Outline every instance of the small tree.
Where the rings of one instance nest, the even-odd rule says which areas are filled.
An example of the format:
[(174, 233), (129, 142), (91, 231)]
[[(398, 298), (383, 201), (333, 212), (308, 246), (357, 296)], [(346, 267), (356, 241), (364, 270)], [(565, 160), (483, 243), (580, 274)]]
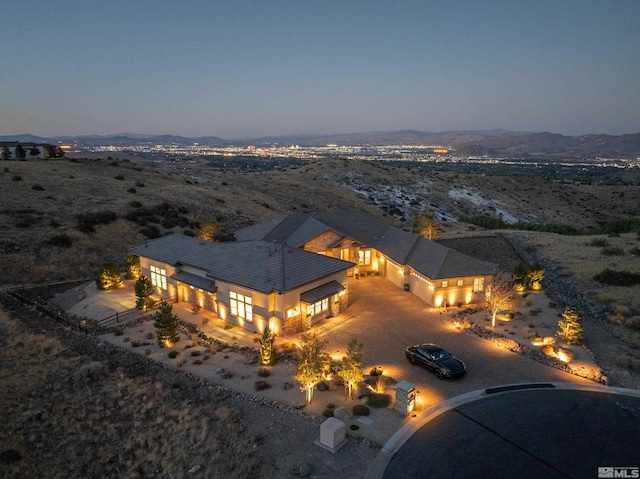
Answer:
[(196, 231), (196, 237), (203, 240), (208, 241), (213, 241), (216, 233), (218, 229), (218, 227), (214, 222), (210, 221), (204, 221), (199, 226)]
[(301, 385), (301, 390), (305, 391), (307, 404), (311, 403), (314, 388), (317, 383), (323, 379), (326, 359), (326, 355), (322, 351), (328, 341), (320, 341), (315, 334), (309, 332), (301, 334), (301, 342), (297, 345), (296, 358), (296, 364), (294, 377)]
[(485, 303), (486, 308), (492, 312), (492, 327), (495, 327), (496, 316), (498, 312), (515, 308), (516, 302), (514, 291), (511, 285), (503, 279), (503, 273), (499, 271), (493, 271), (489, 283), (486, 288)]
[(136, 308), (143, 309), (147, 311), (149, 307), (153, 306), (155, 304), (155, 300), (151, 297), (154, 293), (154, 287), (150, 278), (144, 275), (139, 277), (134, 285), (134, 289), (136, 297)]
[(432, 211), (425, 211), (423, 212), (414, 214), (414, 220), (413, 231), (418, 234), (425, 237), (430, 240), (436, 240), (440, 235), (440, 225), (435, 219)]
[(7, 146), (2, 147), (2, 151), (1, 156), (3, 160), (9, 160), (11, 157), (11, 152)]
[(26, 153), (23, 147), (19, 144), (18, 144), (15, 149), (14, 151), (14, 155), (16, 158), (17, 159), (25, 159), (26, 157)]
[(343, 358), (341, 367), (337, 374), (341, 378), (343, 379), (348, 398), (352, 398), (353, 390), (364, 378), (362, 370), (363, 366), (363, 344), (358, 342), (356, 338), (353, 338), (348, 344), (346, 355)]
[(179, 341), (180, 337), (178, 333), (178, 316), (172, 312), (172, 306), (164, 301), (162, 301), (160, 307), (153, 317), (155, 318), (154, 325), (156, 331), (158, 344), (162, 347), (170, 346)]
[(32, 158), (34, 158), (40, 155), (41, 152), (40, 151), (36, 146), (34, 146), (30, 149), (29, 154)]
[(562, 314), (563, 319), (559, 320), (558, 325), (561, 330), (558, 334), (560, 338), (570, 344), (579, 345), (583, 343), (583, 335), (582, 320), (577, 307), (572, 305), (573, 306), (567, 306)]
[(96, 284), (98, 289), (105, 290), (114, 289), (122, 287), (122, 282), (118, 268), (116, 264), (112, 262), (109, 262), (104, 264), (96, 277)]
[(136, 280), (140, 277), (141, 273), (140, 261), (140, 257), (134, 254), (130, 254), (125, 258), (126, 272), (126, 279), (131, 280)]
[(268, 322), (264, 328), (262, 336), (260, 340), (260, 352), (259, 350), (261, 364), (266, 365), (271, 365), (275, 364), (276, 358), (274, 348), (274, 344), (276, 337), (275, 333), (271, 331)]
[(44, 152), (45, 158), (54, 158), (56, 155), (56, 150), (54, 146), (49, 144), (46, 144), (44, 148)]

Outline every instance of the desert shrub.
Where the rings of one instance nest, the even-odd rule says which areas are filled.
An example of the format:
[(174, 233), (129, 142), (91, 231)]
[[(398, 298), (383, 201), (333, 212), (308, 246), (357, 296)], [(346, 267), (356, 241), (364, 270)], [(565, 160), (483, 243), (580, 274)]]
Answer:
[(43, 191), (45, 190), (43, 186), (39, 184), (34, 184), (31, 188), (32, 190), (39, 191)]
[(601, 253), (602, 255), (609, 256), (623, 256), (624, 254), (624, 250), (619, 247), (610, 246), (602, 248)]
[(330, 408), (326, 408), (323, 412), (322, 415), (325, 417), (333, 417), (334, 415), (334, 410)]
[(124, 334), (124, 330), (121, 328), (116, 328), (113, 333), (115, 337), (116, 336), (120, 336)]
[(334, 405), (336, 404), (330, 403), (328, 404), (327, 404), (326, 408), (329, 409), (335, 409), (336, 406)]
[(90, 233), (95, 231), (95, 226), (99, 224), (108, 224), (113, 221), (117, 220), (118, 216), (115, 212), (107, 210), (103, 211), (86, 213), (77, 216), (77, 224), (76, 229), (86, 233)]
[(361, 404), (357, 404), (352, 407), (352, 413), (357, 416), (368, 416), (370, 413), (370, 409), (366, 406)]
[(596, 247), (605, 247), (609, 246), (609, 245), (608, 241), (604, 238), (593, 238), (588, 244), (588, 245)]
[(234, 377), (234, 375), (231, 371), (225, 370), (222, 374), (222, 378), (226, 379), (230, 379)]
[(63, 233), (52, 237), (47, 241), (47, 244), (54, 246), (62, 247), (66, 248), (72, 246), (73, 240), (68, 235)]
[(135, 182), (135, 186), (138, 187), (143, 187), (145, 186), (144, 183), (138, 180), (138, 181)]
[(114, 177), (117, 180), (124, 180), (124, 176), (121, 174), (119, 174)]
[(154, 239), (160, 237), (161, 233), (159, 229), (154, 225), (150, 225), (144, 227), (140, 230), (141, 234), (150, 239)]
[(197, 350), (192, 350), (194, 351), (191, 351), (190, 355), (193, 356), (200, 356), (202, 354), (201, 351)]
[(133, 201), (128, 204), (133, 208), (140, 208), (144, 205), (142, 203), (136, 200)]
[(257, 392), (258, 391), (264, 390), (272, 387), (271, 384), (266, 381), (262, 380), (255, 381), (254, 388)]
[(617, 271), (607, 268), (592, 278), (600, 283), (615, 286), (632, 286), (640, 283), (640, 274), (627, 271)]
[(193, 364), (195, 365), (199, 365), (203, 364), (203, 361), (201, 359), (198, 359), (194, 360)]
[(22, 177), (19, 175), (15, 175), (12, 177), (12, 181), (22, 181)]
[(86, 383), (90, 381), (95, 381), (105, 376), (108, 371), (107, 366), (101, 362), (97, 361), (93, 361), (82, 365), (74, 372), (73, 377), (76, 382)]
[(626, 369), (634, 370), (640, 372), (640, 358), (637, 358), (628, 354), (623, 354), (615, 357), (615, 363), (620, 366)]
[(132, 188), (128, 188), (127, 191), (128, 192), (133, 194), (137, 193), (137, 190), (135, 188), (131, 187)]
[(176, 350), (173, 350), (169, 352), (168, 355), (169, 358), (174, 359), (180, 354), (180, 352)]
[(636, 246), (635, 246), (629, 250), (630, 254), (637, 256), (640, 256), (640, 247)]
[(257, 375), (260, 377), (268, 377), (272, 374), (271, 373), (269, 369), (263, 367), (258, 370)]
[(386, 408), (391, 402), (391, 395), (384, 393), (376, 393), (369, 397), (367, 401), (368, 406), (376, 408)]

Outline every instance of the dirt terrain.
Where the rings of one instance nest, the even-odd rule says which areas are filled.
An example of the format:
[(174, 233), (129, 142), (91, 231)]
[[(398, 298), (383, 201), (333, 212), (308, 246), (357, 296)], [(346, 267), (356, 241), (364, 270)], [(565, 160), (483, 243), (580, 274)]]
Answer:
[[(107, 260), (122, 264), (131, 247), (144, 241), (150, 233), (194, 232), (199, 222), (210, 220), (218, 224), (218, 239), (229, 239), (238, 228), (292, 212), (359, 208), (409, 230), (414, 211), (431, 210), (440, 222), (444, 243), (465, 253), (500, 264), (507, 272), (516, 265), (512, 251), (494, 247), (485, 230), (456, 221), (463, 215), (488, 215), (510, 220), (565, 224), (580, 228), (595, 228), (613, 217), (638, 216), (640, 186), (617, 186), (560, 184), (540, 178), (514, 177), (482, 177), (440, 172), (428, 175), (417, 170), (387, 167), (371, 161), (321, 160), (288, 169), (259, 172), (211, 171), (202, 160), (178, 165), (131, 159), (0, 161), (0, 287), (74, 279), (91, 279)], [(318, 420), (294, 412), (238, 401), (232, 393), (221, 394), (142, 359), (123, 358), (109, 348), (93, 348), (69, 331), (42, 320), (36, 312), (9, 305), (0, 315), (0, 400), (12, 420), (0, 437), (0, 477), (39, 477), (55, 470), (59, 476), (84, 477), (295, 477), (306, 462), (313, 464), (312, 477), (362, 477), (380, 446), (362, 441), (330, 461), (317, 461), (317, 446), (304, 445), (318, 430)], [(547, 259), (549, 280), (574, 285), (595, 305), (585, 340), (605, 370), (614, 372), (619, 383), (633, 383), (640, 368), (639, 287), (604, 287), (592, 280), (593, 273), (608, 267), (640, 272), (640, 259), (632, 251), (640, 245), (637, 234), (601, 238), (624, 253), (609, 257), (587, 237), (570, 237), (548, 233), (518, 232), (526, 254)], [(117, 453), (108, 452), (115, 441), (122, 446)], [(296, 449), (296, 455), (272, 453)]]

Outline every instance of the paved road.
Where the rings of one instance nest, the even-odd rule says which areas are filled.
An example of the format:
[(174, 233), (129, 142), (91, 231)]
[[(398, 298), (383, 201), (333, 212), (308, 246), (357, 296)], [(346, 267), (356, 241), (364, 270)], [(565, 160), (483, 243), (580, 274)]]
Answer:
[[(421, 477), (489, 479), (502, 478), (537, 479), (542, 477), (552, 479), (614, 477), (639, 477), (640, 469), (640, 392), (629, 390), (634, 396), (620, 394), (614, 389), (597, 386), (592, 390), (534, 389), (485, 395), (452, 408), (429, 421), (413, 433), (387, 463), (376, 464), (368, 471), (367, 478), (406, 479)], [(607, 467), (611, 470), (598, 469)]]
[[(345, 346), (354, 336), (364, 344), (365, 370), (382, 365), (386, 375), (415, 384), (420, 393), (418, 407), (423, 410), (449, 398), (468, 392), (494, 386), (517, 383), (546, 381), (594, 384), (587, 380), (544, 365), (499, 347), (492, 342), (452, 328), (449, 319), (449, 315), (435, 311), (411, 293), (398, 288), (382, 277), (367, 277), (350, 283), (349, 292), (351, 304), (340, 323), (334, 319), (326, 325), (332, 328), (320, 333), (320, 337), (329, 340), (327, 349), (331, 352), (344, 351)], [(433, 342), (447, 349), (467, 363), (468, 374), (461, 379), (439, 381), (433, 374), (418, 366), (410, 366), (404, 354), (406, 345)]]

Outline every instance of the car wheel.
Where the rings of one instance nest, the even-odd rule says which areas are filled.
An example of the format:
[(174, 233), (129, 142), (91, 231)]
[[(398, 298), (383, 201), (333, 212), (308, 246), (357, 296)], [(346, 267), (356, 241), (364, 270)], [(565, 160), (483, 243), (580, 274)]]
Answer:
[(444, 374), (438, 369), (436, 369), (435, 374), (437, 378), (441, 380), (444, 379)]
[(415, 365), (415, 359), (413, 355), (409, 355), (408, 358), (408, 362), (409, 360), (410, 364)]

